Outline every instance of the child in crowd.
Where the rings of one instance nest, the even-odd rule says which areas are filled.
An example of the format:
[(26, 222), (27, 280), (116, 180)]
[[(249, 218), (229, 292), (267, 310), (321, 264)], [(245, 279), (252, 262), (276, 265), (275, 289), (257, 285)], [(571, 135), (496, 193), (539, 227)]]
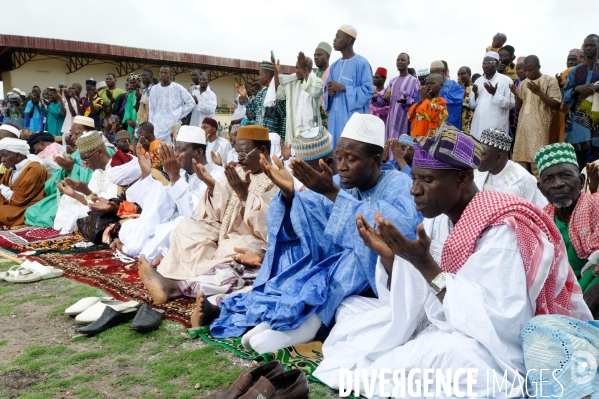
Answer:
[(420, 87), (419, 96), (419, 101), (411, 106), (408, 112), (408, 117), (411, 123), (411, 137), (422, 136), (433, 136), (439, 127), (448, 117), (448, 113), (445, 98), (439, 97), (439, 93), (444, 81), (440, 74), (434, 73), (426, 77), (425, 85)]
[(486, 48), (486, 52), (495, 52), (499, 53), (499, 51), (505, 44), (507, 40), (507, 36), (505, 34), (501, 33), (497, 33), (493, 38), (492, 40), (492, 44)]
[(139, 137), (139, 142), (141, 145), (144, 153), (149, 151), (152, 165), (152, 168), (159, 169), (162, 165), (161, 160), (158, 153), (158, 149), (162, 141), (156, 138), (154, 134), (154, 125), (150, 122), (144, 122), (139, 125), (138, 129)]

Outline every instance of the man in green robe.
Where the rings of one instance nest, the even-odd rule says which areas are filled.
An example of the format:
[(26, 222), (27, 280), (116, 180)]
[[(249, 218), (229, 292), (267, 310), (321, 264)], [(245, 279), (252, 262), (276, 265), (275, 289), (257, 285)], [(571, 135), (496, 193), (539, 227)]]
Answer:
[[(56, 214), (58, 207), (58, 199), (55, 181), (61, 181), (68, 177), (74, 180), (81, 181), (89, 183), (92, 174), (92, 170), (83, 166), (83, 162), (78, 151), (74, 151), (70, 156), (58, 156), (53, 159), (61, 167), (52, 173), (49, 179), (45, 182), (44, 191), (44, 199), (29, 207), (25, 213), (25, 224), (33, 226), (46, 227), (53, 227)], [(71, 129), (70, 136), (75, 146), (77, 139), (87, 131), (94, 130), (95, 125), (92, 118), (81, 116), (76, 116)], [(111, 156), (115, 151), (111, 148), (106, 148)]]
[[(580, 173), (574, 147), (567, 143), (555, 143), (542, 148), (535, 154), (534, 159), (540, 174), (539, 188), (550, 203), (543, 208), (544, 212), (553, 218), (564, 240), (567, 251), (568, 260), (576, 276), (583, 291), (585, 301), (595, 318), (599, 317), (599, 264), (599, 206), (599, 193), (587, 194), (581, 190), (584, 185), (585, 177)], [(596, 186), (597, 176), (593, 175), (591, 185)]]

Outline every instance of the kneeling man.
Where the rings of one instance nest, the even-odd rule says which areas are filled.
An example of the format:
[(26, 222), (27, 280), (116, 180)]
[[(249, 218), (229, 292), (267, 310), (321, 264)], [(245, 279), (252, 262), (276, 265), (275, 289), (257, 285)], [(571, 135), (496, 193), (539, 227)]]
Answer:
[(0, 140), (0, 151), (1, 163), (6, 167), (7, 171), (0, 179), (0, 224), (11, 226), (22, 225), (24, 222), (24, 213), (29, 206), (34, 204), (42, 199), (44, 194), (44, 184), (48, 177), (47, 171), (39, 162), (33, 161), (28, 159), (30, 148), (26, 141), (15, 138), (8, 137)]

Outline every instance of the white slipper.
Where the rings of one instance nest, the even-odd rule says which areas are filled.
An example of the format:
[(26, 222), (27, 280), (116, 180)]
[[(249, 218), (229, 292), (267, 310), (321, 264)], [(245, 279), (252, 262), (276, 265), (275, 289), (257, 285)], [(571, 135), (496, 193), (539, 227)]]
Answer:
[(14, 265), (9, 270), (4, 273), (3, 279), (8, 282), (17, 283), (30, 283), (39, 281), (43, 279), (41, 275), (19, 265)]
[(93, 322), (100, 318), (106, 306), (110, 306), (112, 308), (117, 311), (123, 311), (127, 309), (139, 307), (139, 302), (135, 301), (131, 301), (125, 302), (114, 300), (110, 300), (106, 301), (101, 301), (96, 303), (78, 315), (75, 319), (76, 322), (84, 324), (88, 324)]
[(30, 262), (26, 260), (20, 266), (24, 268), (28, 269), (42, 276), (42, 279), (47, 279), (59, 277), (63, 276), (63, 270), (55, 268), (51, 266), (45, 266), (36, 261)]
[(86, 310), (98, 302), (103, 301), (109, 301), (114, 299), (111, 297), (87, 297), (80, 300), (65, 310), (65, 314), (70, 316), (74, 316), (78, 315)]

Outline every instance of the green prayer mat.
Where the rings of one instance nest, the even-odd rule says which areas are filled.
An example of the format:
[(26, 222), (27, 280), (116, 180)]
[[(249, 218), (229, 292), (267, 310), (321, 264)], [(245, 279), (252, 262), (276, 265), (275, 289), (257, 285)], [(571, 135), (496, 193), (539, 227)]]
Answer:
[(260, 354), (254, 351), (249, 351), (244, 348), (241, 342), (241, 337), (222, 339), (212, 337), (209, 332), (209, 326), (187, 329), (187, 333), (190, 338), (194, 338), (198, 337), (209, 344), (222, 347), (247, 360), (266, 361), (278, 360), (284, 365), (286, 369), (295, 368), (300, 369), (305, 372), (310, 380), (315, 381), (320, 381), (311, 375), (318, 366), (323, 358), (322, 353), (322, 341), (317, 341), (290, 347), (273, 352), (264, 354)]
[[(306, 344), (302, 344), (281, 349), (277, 351), (264, 354), (259, 354), (254, 351), (249, 351), (244, 348), (241, 342), (241, 337), (221, 339), (212, 337), (209, 332), (209, 326), (201, 326), (203, 327), (190, 328), (186, 330), (188, 336), (192, 339), (198, 337), (209, 344), (221, 347), (247, 360), (266, 361), (271, 361), (276, 360), (282, 363), (286, 370), (294, 368), (299, 369), (305, 372), (309, 380), (320, 383), (322, 382), (311, 375), (323, 359), (321, 341), (314, 341)], [(351, 395), (348, 397), (355, 399), (357, 398)]]

